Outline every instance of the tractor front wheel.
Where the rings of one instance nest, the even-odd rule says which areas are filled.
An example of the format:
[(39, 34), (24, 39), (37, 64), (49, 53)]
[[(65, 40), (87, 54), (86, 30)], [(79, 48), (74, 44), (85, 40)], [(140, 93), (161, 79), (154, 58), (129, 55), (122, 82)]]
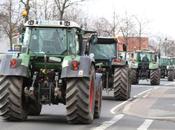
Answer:
[(168, 70), (168, 81), (173, 81), (174, 79), (174, 70)]
[(135, 84), (135, 85), (139, 83), (139, 80), (137, 76), (137, 70), (135, 69), (131, 69), (130, 72), (130, 76), (131, 84)]
[(35, 116), (39, 116), (41, 112), (42, 106), (42, 105), (37, 102), (35, 103), (36, 102), (31, 102), (28, 108), (28, 115)]

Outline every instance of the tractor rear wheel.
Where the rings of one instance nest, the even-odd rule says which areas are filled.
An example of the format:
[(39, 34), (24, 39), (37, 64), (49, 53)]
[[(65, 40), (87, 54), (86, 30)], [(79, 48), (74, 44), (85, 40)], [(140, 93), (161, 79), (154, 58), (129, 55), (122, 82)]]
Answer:
[(0, 114), (3, 118), (3, 119), (7, 120), (16, 121), (22, 121), (26, 119), (27, 117), (25, 110), (24, 106), (25, 108), (24, 100), (25, 102), (24, 95), (23, 82), (23, 78), (21, 77), (11, 77), (1, 76), (0, 79)]
[(173, 81), (174, 79), (174, 71), (172, 70), (168, 70), (168, 81)]
[(114, 92), (114, 96), (116, 100), (126, 100), (130, 98), (131, 85), (129, 79), (128, 67), (124, 67), (126, 66), (122, 67), (118, 67), (114, 69), (114, 80), (113, 84)]
[(160, 83), (160, 70), (158, 69), (154, 69), (156, 70), (151, 70), (150, 75), (150, 79), (151, 85), (159, 85)]
[(137, 75), (137, 70), (135, 69), (131, 69), (130, 72), (130, 76), (131, 84), (138, 84), (139, 82)]
[(82, 123), (87, 124), (92, 123), (92, 122), (94, 118), (95, 99), (95, 71), (94, 67), (91, 67), (90, 76), (90, 78), (76, 78), (68, 79), (67, 83), (66, 96), (66, 103), (67, 115), (67, 119), (69, 123)]

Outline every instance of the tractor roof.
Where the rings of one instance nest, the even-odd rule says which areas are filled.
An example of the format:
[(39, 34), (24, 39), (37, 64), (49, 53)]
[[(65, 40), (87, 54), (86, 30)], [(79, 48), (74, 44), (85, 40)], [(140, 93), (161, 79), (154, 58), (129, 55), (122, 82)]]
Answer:
[(147, 53), (156, 53), (154, 51), (148, 50), (136, 50), (136, 52), (140, 52)]
[(164, 59), (175, 59), (175, 57), (171, 56), (162, 56), (159, 58)]
[(76, 28), (81, 29), (79, 25), (76, 23), (72, 21), (64, 21), (60, 20), (56, 21), (49, 21), (43, 20), (45, 21), (41, 20), (36, 21), (38, 20), (31, 20), (27, 21), (24, 25), (24, 26), (29, 27), (48, 27), (63, 28)]
[(109, 37), (98, 37), (98, 41), (97, 44), (113, 44), (118, 42), (117, 38)]

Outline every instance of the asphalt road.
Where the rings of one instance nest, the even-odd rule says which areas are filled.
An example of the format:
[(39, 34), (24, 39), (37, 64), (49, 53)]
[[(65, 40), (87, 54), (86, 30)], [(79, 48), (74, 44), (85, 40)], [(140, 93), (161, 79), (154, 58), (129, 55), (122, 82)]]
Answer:
[[(112, 96), (112, 92), (107, 93), (103, 90), (102, 113), (100, 119), (96, 119), (92, 124), (86, 125), (79, 125), (81, 124), (76, 125), (67, 123), (65, 115), (66, 115), (65, 106), (61, 104), (57, 106), (43, 106), (42, 113), (41, 111), (41, 116), (33, 117), (29, 117), (27, 121), (23, 122), (7, 122), (0, 119), (0, 130), (107, 130), (148, 130), (146, 129), (153, 130), (175, 130), (175, 119), (174, 121), (175, 113), (173, 107), (175, 108), (175, 102), (173, 104), (173, 97), (175, 101), (175, 98), (175, 86), (175, 82), (169, 82), (164, 78), (161, 82), (160, 86), (150, 86), (148, 81), (141, 81), (139, 85), (133, 85), (131, 92), (131, 99), (127, 101), (119, 102), (121, 101), (115, 101)], [(155, 119), (151, 116), (152, 114), (157, 115)], [(161, 116), (160, 117), (160, 113), (165, 115)], [(164, 95), (163, 98), (160, 96)], [(167, 109), (167, 107), (171, 109)]]

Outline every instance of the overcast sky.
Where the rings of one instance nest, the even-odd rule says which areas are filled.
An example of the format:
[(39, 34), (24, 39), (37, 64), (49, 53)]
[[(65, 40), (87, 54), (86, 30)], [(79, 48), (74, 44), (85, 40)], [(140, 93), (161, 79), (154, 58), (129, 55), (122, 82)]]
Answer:
[(118, 15), (123, 15), (127, 12), (130, 15), (135, 15), (139, 18), (142, 19), (146, 18), (149, 22), (147, 29), (147, 32), (150, 33), (150, 32), (154, 34), (161, 33), (169, 35), (175, 39), (175, 0), (90, 0), (87, 4), (85, 10), (87, 10), (89, 15), (95, 17), (101, 17), (101, 16), (105, 17), (110, 20), (112, 20), (114, 9)]
[[(89, 1), (82, 5), (83, 10), (91, 17), (105, 17), (110, 21), (112, 22), (113, 12), (115, 11), (118, 15), (123, 16), (124, 16), (127, 11), (128, 16), (129, 15), (135, 15), (140, 19), (146, 19), (146, 21), (149, 21), (146, 28), (146, 33), (150, 34), (158, 34), (162, 33), (163, 34), (167, 34), (167, 36), (173, 37), (174, 40), (175, 38), (175, 0), (86, 0)], [(2, 1), (4, 0), (0, 0), (0, 4)]]

